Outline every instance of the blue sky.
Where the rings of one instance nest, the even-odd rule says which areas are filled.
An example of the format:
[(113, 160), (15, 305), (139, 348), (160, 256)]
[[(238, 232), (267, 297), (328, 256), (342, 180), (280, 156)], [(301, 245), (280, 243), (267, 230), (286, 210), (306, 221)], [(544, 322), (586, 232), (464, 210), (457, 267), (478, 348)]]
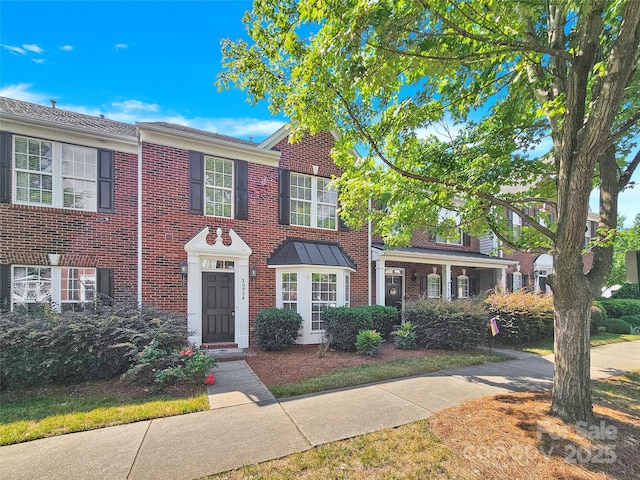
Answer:
[[(220, 91), (213, 84), (221, 67), (220, 40), (226, 36), (234, 39), (246, 36), (241, 20), (245, 11), (251, 8), (251, 2), (242, 0), (158, 1), (8, 1), (0, 0), (0, 95), (46, 105), (55, 98), (58, 108), (95, 115), (103, 114), (108, 118), (132, 123), (136, 121), (167, 121), (237, 137), (259, 141), (277, 130), (286, 120), (281, 117), (272, 117), (265, 104), (252, 107), (247, 102), (244, 93), (238, 90)], [(621, 194), (619, 211), (628, 218), (628, 226), (640, 209), (640, 186)], [(592, 208), (598, 208), (594, 194)], [(638, 172), (633, 179), (640, 181)]]

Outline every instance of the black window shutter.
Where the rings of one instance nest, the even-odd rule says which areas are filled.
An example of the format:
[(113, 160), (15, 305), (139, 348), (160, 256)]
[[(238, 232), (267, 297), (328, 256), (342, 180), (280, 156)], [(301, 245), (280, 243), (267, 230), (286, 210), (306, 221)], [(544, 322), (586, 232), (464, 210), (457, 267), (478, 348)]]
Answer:
[(0, 311), (8, 311), (10, 308), (10, 265), (4, 264), (0, 266)]
[(513, 291), (513, 274), (507, 274), (507, 290), (509, 291)]
[(97, 205), (97, 212), (112, 213), (114, 210), (114, 151), (106, 150), (98, 149), (98, 172)]
[(523, 274), (522, 277), (522, 284), (523, 288), (527, 288), (529, 285), (529, 275), (525, 274)]
[(191, 151), (189, 153), (189, 213), (204, 215), (204, 156), (201, 152)]
[(12, 145), (11, 147), (12, 134), (3, 130), (0, 134), (0, 203), (10, 203), (10, 174), (9, 174), (11, 162), (11, 153)]
[(279, 224), (284, 225), (290, 225), (290, 171), (285, 169), (279, 169)]
[(235, 218), (241, 220), (248, 220), (248, 162), (240, 160), (235, 160), (234, 164), (235, 166)]
[(509, 210), (507, 210), (507, 223), (510, 229), (511, 228), (513, 227), (513, 211)]
[(436, 242), (436, 233), (433, 231), (429, 231), (429, 241), (434, 242)]
[(451, 286), (451, 298), (453, 299), (457, 299), (458, 289), (458, 280), (457, 278), (453, 280), (452, 280), (450, 284)]
[(476, 295), (478, 294), (477, 287), (477, 280), (474, 278), (470, 278), (469, 281), (469, 294), (472, 295)]
[(113, 298), (113, 269), (105, 268), (97, 268), (97, 279), (96, 277), (98, 299), (101, 301), (102, 305), (111, 305)]
[[(341, 231), (350, 231), (350, 229), (346, 224), (340, 214), (338, 212), (338, 230)], [(340, 204), (337, 205), (340, 206)]]
[(470, 246), (471, 244), (471, 237), (465, 232), (462, 233), (463, 246)]

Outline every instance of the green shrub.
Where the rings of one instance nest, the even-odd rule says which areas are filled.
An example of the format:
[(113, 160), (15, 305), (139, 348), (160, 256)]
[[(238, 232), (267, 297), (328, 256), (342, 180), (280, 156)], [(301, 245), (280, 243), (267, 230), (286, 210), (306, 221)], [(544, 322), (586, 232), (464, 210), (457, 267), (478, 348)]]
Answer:
[(388, 337), (392, 330), (394, 325), (398, 323), (398, 312), (395, 307), (376, 305), (370, 305), (372, 306), (359, 307), (370, 313), (372, 320), (373, 329), (375, 330), (384, 338)]
[(636, 283), (625, 283), (617, 290), (612, 293), (611, 298), (616, 299), (631, 299), (640, 300), (640, 284)]
[(356, 347), (357, 351), (361, 354), (370, 356), (374, 356), (378, 353), (380, 345), (382, 344), (383, 340), (381, 336), (377, 331), (373, 330), (363, 330), (358, 333), (356, 343)]
[(412, 349), (416, 347), (416, 326), (410, 322), (407, 321), (400, 325), (400, 327), (395, 331), (391, 333), (394, 338), (394, 343), (398, 349)]
[(337, 307), (323, 309), (322, 315), (325, 331), (327, 335), (331, 340), (331, 347), (345, 351), (355, 351), (357, 338), (358, 333), (363, 330), (371, 330), (373, 326), (373, 322), (369, 311), (363, 308)]
[(594, 301), (591, 308), (591, 319), (590, 330), (592, 334), (597, 333), (603, 328), (605, 327), (605, 320), (607, 319), (606, 315), (606, 311), (603, 306), (596, 301)]
[(302, 318), (297, 312), (287, 309), (271, 308), (259, 312), (256, 318), (255, 327), (256, 344), (263, 350), (270, 351), (279, 351), (288, 347), (294, 343), (298, 335), (298, 332), (302, 325)]
[(188, 345), (178, 350), (167, 351), (160, 349), (157, 341), (152, 341), (149, 345), (145, 346), (142, 351), (138, 353), (136, 361), (122, 377), (123, 381), (150, 386), (151, 391), (157, 392), (177, 383), (203, 383), (206, 373), (218, 364), (203, 348)]
[(145, 346), (155, 340), (160, 348), (169, 350), (183, 346), (187, 335), (185, 316), (145, 308), (140, 309), (134, 304), (117, 304), (111, 307), (100, 307), (96, 312), (69, 312), (57, 313), (46, 307), (35, 311), (18, 310), (0, 316), (0, 389), (15, 389), (51, 383), (77, 383), (89, 380), (112, 378), (125, 372)]
[(631, 328), (630, 324), (620, 319), (616, 318), (611, 318), (606, 321), (605, 324), (607, 331), (611, 333), (622, 334), (631, 334)]
[(406, 311), (408, 320), (415, 325), (416, 342), (429, 348), (448, 349), (456, 350), (474, 348), (484, 339), (488, 314), (487, 310), (481, 303), (470, 300), (459, 300), (452, 302), (429, 299), (424, 297), (419, 300), (407, 303)]
[(615, 299), (599, 298), (599, 303), (605, 308), (608, 318), (618, 318), (627, 315), (640, 315), (640, 300), (630, 299)]
[(515, 292), (500, 292), (494, 293), (486, 298), (485, 303), (489, 309), (490, 316), (495, 317), (500, 331), (494, 338), (501, 343), (516, 345), (528, 344), (538, 340), (553, 337), (554, 319), (553, 300), (551, 295), (539, 295), (519, 290)]
[(640, 315), (626, 315), (621, 317), (618, 319), (624, 321), (629, 324), (633, 327), (640, 327)]

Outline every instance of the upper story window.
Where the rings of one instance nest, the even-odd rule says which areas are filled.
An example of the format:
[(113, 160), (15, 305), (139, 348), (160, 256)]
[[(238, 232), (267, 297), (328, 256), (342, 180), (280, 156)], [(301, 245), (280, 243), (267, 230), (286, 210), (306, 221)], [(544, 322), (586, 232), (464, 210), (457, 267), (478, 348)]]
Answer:
[(290, 224), (293, 225), (335, 230), (337, 226), (337, 193), (330, 185), (332, 180), (291, 172), (290, 177)]
[(462, 232), (460, 228), (457, 229), (457, 234), (451, 237), (445, 237), (439, 234), (436, 235), (436, 242), (438, 243), (442, 243), (456, 245), (462, 245), (462, 236), (463, 238)]
[(228, 218), (232, 218), (233, 206), (233, 161), (231, 160), (205, 156), (205, 215), (215, 216)]
[[(98, 204), (98, 149), (18, 136), (14, 136), (13, 150), (14, 154), (14, 190), (16, 203), (91, 211), (96, 211)], [(111, 169), (111, 162), (106, 170)]]

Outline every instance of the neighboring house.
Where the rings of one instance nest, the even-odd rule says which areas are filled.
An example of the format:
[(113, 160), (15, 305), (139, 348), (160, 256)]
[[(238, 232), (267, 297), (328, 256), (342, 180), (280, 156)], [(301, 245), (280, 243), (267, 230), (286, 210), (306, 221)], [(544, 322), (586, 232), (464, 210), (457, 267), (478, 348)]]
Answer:
[(299, 311), (304, 321), (298, 343), (319, 343), (323, 332), (322, 311), (326, 306), (384, 304), (404, 309), (404, 301), (424, 293), (430, 297), (447, 299), (464, 298), (507, 282), (508, 275), (517, 269), (518, 261), (494, 255), (498, 249), (486, 247), (487, 240), (461, 235), (454, 241), (416, 233), (411, 247), (387, 249), (379, 239), (371, 239), (366, 228), (355, 230), (345, 228), (338, 215), (338, 196), (331, 186), (331, 177), (341, 173), (329, 156), (335, 138), (329, 133), (304, 138), (300, 143), (290, 144), (284, 126), (260, 144), (164, 122), (129, 124), (0, 97), (0, 310), (52, 302), (55, 308), (79, 310), (98, 297), (103, 302), (131, 300), (186, 314), (190, 340), (198, 344), (229, 344), (244, 348), (252, 342), (253, 323), (259, 311), (273, 306)]

